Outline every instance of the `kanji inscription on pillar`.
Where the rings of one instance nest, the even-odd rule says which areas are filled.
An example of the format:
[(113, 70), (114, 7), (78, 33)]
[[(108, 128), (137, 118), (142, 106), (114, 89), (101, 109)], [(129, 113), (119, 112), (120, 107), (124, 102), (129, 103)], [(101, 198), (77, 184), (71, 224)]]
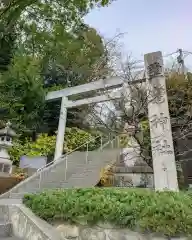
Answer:
[(163, 66), (163, 60), (161, 52), (155, 52), (144, 55), (146, 74), (146, 82), (148, 101), (148, 113), (150, 129), (151, 143), (153, 162), (154, 177), (155, 187), (156, 190), (170, 190), (177, 191), (178, 187), (176, 167), (172, 135), (168, 105), (165, 80)]
[(150, 102), (154, 104), (156, 104), (163, 103), (165, 100), (165, 96), (164, 98), (166, 91), (166, 89), (158, 82), (155, 84), (151, 84), (150, 89), (149, 98), (150, 96)]
[(162, 60), (157, 58), (156, 61), (155, 61), (151, 63), (147, 66), (147, 72), (148, 76), (150, 79), (154, 77), (161, 76), (163, 72), (163, 67), (161, 61)]
[(168, 144), (168, 141), (164, 138), (160, 136), (159, 140), (158, 138), (154, 140), (152, 140), (152, 150), (154, 155), (162, 156), (165, 155), (170, 155), (174, 153), (172, 146)]
[(156, 131), (159, 127), (161, 128), (163, 132), (168, 128), (168, 117), (163, 115), (165, 114), (163, 113), (158, 113), (160, 114), (156, 114), (152, 115), (150, 119), (149, 120), (150, 124), (151, 122), (151, 127), (152, 131)]

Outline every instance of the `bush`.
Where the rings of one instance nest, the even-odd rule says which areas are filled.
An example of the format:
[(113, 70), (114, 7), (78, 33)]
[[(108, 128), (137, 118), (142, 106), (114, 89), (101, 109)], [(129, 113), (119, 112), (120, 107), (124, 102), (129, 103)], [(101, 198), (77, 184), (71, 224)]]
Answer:
[(107, 166), (101, 169), (100, 176), (100, 184), (105, 187), (109, 187), (113, 186), (113, 181), (114, 177), (113, 166), (116, 165), (112, 163), (111, 165), (107, 165)]
[(169, 76), (170, 77), (166, 79), (167, 91), (169, 107), (169, 110), (171, 118), (176, 118), (178, 117), (182, 119), (186, 119), (187, 115), (191, 117), (191, 109), (192, 89), (192, 74), (190, 73), (187, 74), (187, 79), (185, 75), (182, 75), (177, 73), (173, 73), (173, 74)]
[(12, 176), (13, 176), (19, 179), (23, 179), (22, 180), (28, 177), (28, 174), (22, 169), (18, 167), (17, 166), (14, 170), (13, 174), (12, 172)]
[(75, 189), (59, 190), (44, 192), (40, 194), (30, 195), (26, 195), (24, 198), (24, 204), (32, 210), (37, 215), (48, 222), (57, 220), (62, 221), (66, 221), (75, 223), (86, 222), (89, 224), (94, 224), (98, 222), (106, 222), (120, 226), (129, 228), (134, 230), (139, 228), (143, 231), (159, 233), (167, 235), (192, 235), (192, 200), (188, 193), (162, 192), (155, 192), (144, 189), (136, 189), (100, 188), (91, 188), (89, 189)]
[[(33, 142), (27, 139), (26, 138), (24, 142), (16, 140), (13, 147), (9, 149), (9, 153), (14, 164), (18, 165), (20, 157), (25, 155), (30, 156), (43, 156), (54, 155), (55, 146), (56, 140), (56, 136), (49, 136), (46, 134), (40, 134), (35, 142)], [(66, 128), (64, 147), (64, 149), (63, 147), (64, 152), (69, 152), (79, 147), (86, 142), (87, 142), (91, 140), (93, 141), (89, 144), (89, 150), (92, 150), (98, 148), (100, 143), (100, 138), (96, 139), (96, 134), (92, 134), (80, 129), (76, 128)], [(83, 151), (86, 150), (87, 146), (83, 145), (79, 150)]]
[(15, 141), (13, 147), (9, 149), (9, 153), (12, 161), (13, 161), (13, 164), (18, 165), (20, 158), (20, 157), (25, 155), (30, 156), (46, 156), (50, 154), (54, 153), (56, 136), (49, 136), (46, 134), (40, 134), (35, 143), (27, 139), (26, 138), (24, 142), (17, 140)]
[[(96, 141), (95, 138), (100, 135), (97, 133), (90, 133), (80, 129), (76, 128), (66, 128), (65, 140), (65, 144), (64, 149), (66, 152), (76, 149), (78, 147), (80, 147), (79, 150), (83, 151), (87, 149), (87, 146), (84, 143), (91, 141), (89, 144), (89, 150), (92, 150), (98, 148), (100, 144), (100, 139), (99, 137)], [(83, 146), (80, 145), (84, 144)]]

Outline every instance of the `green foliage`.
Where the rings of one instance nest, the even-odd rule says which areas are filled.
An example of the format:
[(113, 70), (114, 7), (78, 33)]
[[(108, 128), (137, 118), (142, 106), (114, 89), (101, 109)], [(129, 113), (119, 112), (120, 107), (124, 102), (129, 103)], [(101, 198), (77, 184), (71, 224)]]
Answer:
[(1, 97), (0, 102), (0, 109), (7, 109), (7, 114), (2, 114), (1, 119), (7, 120), (11, 120), (11, 121), (18, 131), (24, 131), (26, 128), (31, 130), (36, 129), (42, 124), (41, 117), (41, 113), (44, 107), (45, 97), (42, 78), (40, 73), (39, 64), (39, 60), (28, 56), (16, 55), (13, 60), (12, 64), (10, 65), (8, 70), (0, 77), (0, 93)]
[[(67, 128), (66, 131), (65, 139), (65, 143), (64, 150), (68, 152), (69, 151), (71, 151), (77, 148), (78, 147), (80, 151), (82, 151), (86, 150), (87, 146), (83, 143), (90, 142), (88, 146), (89, 150), (92, 150), (98, 148), (100, 144), (100, 138), (94, 139), (99, 135), (95, 134), (92, 134), (80, 129), (76, 128)], [(83, 144), (83, 145), (81, 148), (80, 146)]]
[(191, 117), (192, 115), (192, 108), (191, 110), (192, 102), (192, 76), (189, 72), (187, 78), (183, 75), (175, 73), (176, 74), (172, 74), (169, 78), (168, 77), (166, 82), (167, 84), (167, 92), (169, 105), (169, 109), (171, 117), (174, 118), (178, 117), (181, 118)]
[[(18, 165), (20, 157), (24, 155), (31, 156), (43, 156), (54, 155), (55, 146), (56, 140), (56, 136), (49, 136), (46, 134), (40, 134), (35, 142), (32, 141), (26, 138), (24, 142), (22, 141), (16, 140), (13, 147), (9, 150), (10, 155), (12, 160), (15, 165)], [(91, 150), (98, 148), (100, 143), (100, 138), (96, 139), (96, 134), (92, 134), (77, 128), (67, 128), (66, 131), (65, 136), (64, 149), (63, 147), (64, 152), (69, 152), (76, 149), (77, 148), (81, 151), (85, 151), (87, 147), (84, 143), (91, 141), (88, 146), (90, 151)]]
[(77, 223), (82, 222), (86, 222), (89, 224), (94, 224), (98, 222), (108, 222), (120, 226), (143, 231), (165, 234), (171, 236), (187, 234), (192, 235), (192, 199), (188, 194), (180, 192), (181, 193), (171, 192), (156, 192), (148, 190), (134, 189), (100, 188), (93, 188), (89, 189), (73, 189), (43, 192), (42, 194), (29, 195), (24, 196), (24, 204), (32, 210), (38, 216), (47, 221), (67, 221)]
[[(6, 34), (2, 36), (1, 34), (0, 39), (0, 50), (1, 48), (0, 55), (0, 73), (5, 71), (7, 70), (13, 56), (15, 41), (16, 37), (15, 35), (15, 31), (11, 31), (13, 32), (6, 32)], [(0, 32), (2, 32), (4, 31), (4, 27), (0, 25)]]
[[(51, 0), (46, 1), (40, 0), (27, 0), (23, 1), (17, 0), (4, 1), (5, 7), (0, 9), (0, 26), (3, 26), (0, 38), (0, 46), (1, 50), (0, 57), (0, 70), (6, 70), (11, 61), (13, 42), (15, 43), (15, 53), (21, 55), (15, 57), (13, 65), (8, 69), (8, 73), (2, 77), (1, 81), (3, 85), (0, 104), (1, 108), (9, 110), (9, 106), (13, 106), (6, 117), (15, 125), (15, 124), (31, 135), (31, 131), (38, 132), (46, 132), (51, 134), (57, 129), (60, 106), (59, 101), (45, 105), (44, 100), (45, 92), (51, 87), (59, 89), (77, 85), (88, 82), (100, 74), (101, 71), (95, 71), (95, 64), (102, 61), (104, 66), (99, 66), (103, 75), (105, 71), (106, 62), (104, 58), (104, 47), (103, 42), (100, 36), (95, 30), (84, 24), (83, 19), (84, 15), (91, 9), (96, 6), (106, 6), (112, 1), (108, 0), (70, 0), (70, 2), (63, 0)], [(68, 126), (75, 126), (82, 127), (82, 120), (80, 117), (81, 109), (68, 110)], [(20, 77), (25, 78), (25, 84), (21, 85), (19, 91), (14, 90), (14, 86), (21, 83)], [(5, 96), (6, 89), (5, 82), (8, 78), (10, 92)], [(34, 80), (41, 80), (34, 88)], [(24, 100), (21, 95), (29, 96)], [(9, 101), (9, 94), (14, 95), (15, 99), (11, 96)], [(10, 33), (15, 33), (14, 39)], [(30, 86), (33, 80), (33, 87)], [(27, 84), (28, 79), (30, 83)], [(38, 61), (38, 64), (34, 63)]]
[(121, 135), (119, 136), (120, 146), (122, 148), (128, 147), (129, 145), (130, 136), (127, 134), (123, 134), (125, 135)]
[(19, 163), (20, 157), (25, 155), (28, 156), (46, 156), (54, 153), (56, 136), (49, 136), (46, 134), (41, 134), (34, 143), (32, 140), (27, 139), (26, 138), (24, 142), (19, 140), (16, 140), (14, 143), (13, 147), (9, 149), (9, 153), (14, 165), (18, 165)]
[[(46, 86), (51, 87), (49, 86), (59, 85), (63, 87), (68, 86), (68, 87), (77, 85), (82, 84), (86, 82), (91, 75), (92, 77), (90, 80), (101, 72), (101, 71), (95, 73), (94, 69), (95, 65), (99, 60), (103, 60), (104, 67), (106, 63), (102, 58), (104, 54), (104, 46), (101, 38), (95, 30), (88, 27), (89, 26), (84, 26), (75, 33), (75, 37), (73, 32), (66, 32), (62, 25), (56, 25), (53, 30), (52, 34), (52, 38), (47, 39), (47, 45), (40, 48), (45, 50), (41, 54), (43, 58), (43, 65), (44, 69), (43, 73), (46, 79)], [(100, 69), (105, 68), (100, 65)], [(38, 41), (35, 41), (36, 45), (38, 44)]]
[(21, 9), (18, 13), (16, 28), (17, 34), (17, 47), (23, 50), (26, 55), (38, 56), (43, 59), (44, 74), (47, 80), (53, 84), (55, 80), (59, 84), (62, 84), (65, 88), (70, 82), (73, 86), (75, 84), (70, 81), (76, 81), (76, 85), (79, 84), (76, 79), (78, 76), (78, 81), (85, 81), (84, 77), (90, 76), (90, 71), (93, 72), (93, 65), (103, 54), (103, 43), (100, 36), (95, 29), (91, 28), (85, 24), (82, 19), (85, 14), (93, 7), (97, 5), (106, 6), (112, 1), (90, 0), (71, 0), (69, 5), (68, 1), (60, 0), (45, 1), (39, 0), (20, 1), (18, 0), (12, 6), (11, 4), (4, 9), (5, 13), (2, 13), (1, 18), (2, 22), (4, 18), (3, 26), (6, 26), (6, 16), (9, 15), (9, 11), (13, 11), (14, 8)]
[[(23, 1), (19, 0), (10, 0), (8, 4), (2, 9), (0, 9), (0, 19), (3, 19), (5, 26), (10, 27), (14, 25), (17, 21), (24, 11), (28, 10), (29, 17), (33, 20), (33, 17), (37, 21), (38, 17), (42, 19), (45, 18), (47, 19), (47, 25), (51, 23), (52, 20), (57, 21), (61, 19), (61, 23), (68, 23), (68, 27), (71, 22), (78, 23), (78, 19), (83, 16), (92, 8), (96, 6), (105, 6), (109, 4), (113, 0), (70, 0), (70, 4), (65, 0), (56, 0), (52, 1), (52, 0), (47, 1), (35, 0), (27, 0)], [(36, 11), (41, 5), (45, 12), (37, 12), (37, 16), (34, 16), (34, 12), (32, 10)], [(41, 26), (44, 27), (44, 25)]]
[[(52, 64), (52, 71), (58, 70), (57, 76), (64, 70), (71, 72), (71, 67), (78, 71), (82, 72), (86, 65), (90, 65), (97, 59), (98, 55), (103, 54), (103, 45), (100, 37), (95, 30), (85, 25), (83, 21), (83, 16), (88, 13), (89, 10), (99, 5), (102, 6), (106, 6), (112, 1), (108, 0), (70, 0), (70, 4), (64, 0), (53, 0), (49, 1), (35, 0), (30, 0), (22, 1), (18, 0), (14, 1), (10, 0), (11, 3), (0, 10), (0, 22), (3, 26), (12, 25), (8, 28), (6, 26), (2, 33), (7, 34), (8, 29), (10, 29), (14, 26), (17, 32), (17, 47), (25, 51), (25, 53), (43, 57), (45, 61), (50, 61), (46, 64)], [(90, 60), (90, 52), (94, 56)], [(13, 19), (14, 25), (11, 24)]]
[[(101, 38), (94, 29), (85, 26), (74, 34), (68, 32), (60, 25), (54, 27), (55, 28), (52, 34), (53, 38), (49, 39), (47, 44), (44, 48), (44, 54), (42, 54), (42, 64), (43, 68), (42, 73), (44, 77), (45, 88), (51, 90), (56, 90), (83, 84), (97, 78), (102, 74), (103, 76), (108, 71), (105, 67), (107, 63), (102, 59), (105, 55), (104, 46)], [(60, 107), (60, 100), (47, 103), (44, 115), (44, 121), (47, 125), (48, 131), (56, 130)], [(67, 124), (70, 128), (76, 126), (80, 128), (85, 127), (82, 120), (88, 112), (87, 106), (81, 106), (81, 107), (68, 110), (68, 119)], [(101, 62), (103, 62), (103, 66), (99, 66), (99, 71), (95, 71), (97, 68), (96, 64)], [(86, 93), (83, 97), (87, 97)]]

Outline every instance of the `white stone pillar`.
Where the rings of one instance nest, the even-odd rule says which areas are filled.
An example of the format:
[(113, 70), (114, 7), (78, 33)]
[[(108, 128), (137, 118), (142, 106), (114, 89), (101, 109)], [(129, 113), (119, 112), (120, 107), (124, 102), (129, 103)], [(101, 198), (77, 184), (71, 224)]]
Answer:
[(163, 61), (162, 52), (155, 52), (144, 55), (146, 74), (146, 83), (148, 98), (148, 113), (150, 129), (152, 154), (153, 162), (154, 177), (155, 189), (161, 191), (167, 189), (167, 190), (178, 191), (178, 185), (175, 158), (170, 120), (166, 88), (165, 75), (164, 77)]
[(62, 97), (61, 104), (60, 114), (59, 121), (57, 136), (56, 141), (56, 146), (55, 151), (54, 160), (58, 160), (60, 156), (61, 157), (63, 153), (63, 147), (64, 141), (65, 131), (67, 116), (67, 108), (65, 107), (65, 103), (67, 100), (67, 98), (66, 97)]

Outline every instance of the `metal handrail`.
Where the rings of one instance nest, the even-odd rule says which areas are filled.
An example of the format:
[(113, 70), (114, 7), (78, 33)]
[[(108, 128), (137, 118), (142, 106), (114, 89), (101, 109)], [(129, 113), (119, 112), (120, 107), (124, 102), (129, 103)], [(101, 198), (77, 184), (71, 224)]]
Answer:
[[(52, 164), (50, 163), (39, 169), (38, 170), (39, 175), (40, 173), (39, 186), (39, 190), (41, 187), (42, 176), (43, 170), (45, 170), (47, 166), (50, 166), (50, 168), (53, 167), (53, 168), (62, 162), (65, 161), (65, 180), (67, 180), (66, 177), (67, 172), (68, 168), (68, 156), (73, 153), (79, 149), (83, 146), (86, 146), (86, 152), (85, 163), (88, 164), (88, 160), (89, 148), (89, 143), (90, 143), (98, 139), (99, 138), (101, 138), (100, 146), (99, 149), (96, 150), (100, 151), (104, 149), (102, 148), (106, 146), (104, 145), (108, 145), (110, 141), (108, 136), (108, 140), (107, 143), (103, 144), (102, 137), (102, 135), (100, 135), (95, 138), (90, 140), (79, 146), (75, 149), (68, 153), (60, 157), (59, 160), (53, 161), (51, 162), (55, 164)], [(113, 141), (115, 140), (114, 138)]]
[[(91, 139), (91, 140), (84, 143), (71, 151), (65, 154), (60, 157), (59, 156), (59, 160), (54, 160), (45, 165), (37, 170), (37, 172), (39, 172), (43, 170), (45, 168), (53, 164), (53, 163), (57, 163), (63, 160), (63, 158), (64, 158), (76, 151), (82, 147), (89, 144), (90, 143), (100, 138), (102, 139), (102, 136), (100, 135), (95, 138)], [(101, 139), (101, 143), (102, 145), (102, 141)]]
[[(80, 148), (85, 145), (101, 137), (101, 139), (103, 139), (101, 135), (100, 135), (93, 139), (90, 139), (92, 140), (86, 142), (72, 151), (62, 156), (60, 159), (55, 161), (54, 164), (50, 165), (50, 162), (49, 164), (46, 164), (50, 166), (48, 168), (42, 167), (44, 168), (39, 169), (39, 172), (36, 171), (33, 175), (27, 178), (23, 181), (22, 181), (15, 186), (13, 188), (6, 192), (0, 195), (0, 199), (5, 198), (9, 198), (9, 196), (14, 190), (19, 188), (24, 184), (26, 184), (36, 177), (38, 176), (40, 177), (39, 182), (39, 190), (41, 186), (41, 181), (42, 181), (41, 177), (41, 173), (48, 170), (49, 172), (50, 168), (50, 167), (54, 167), (58, 164), (65, 160), (67, 161), (67, 156)], [(116, 138), (115, 139), (111, 139), (111, 138), (110, 134), (109, 134), (107, 143), (106, 141), (104, 144), (102, 140), (101, 141), (101, 146), (96, 150), (101, 151), (107, 146), (111, 141), (115, 142), (114, 141)], [(62, 158), (65, 157), (64, 159)]]

